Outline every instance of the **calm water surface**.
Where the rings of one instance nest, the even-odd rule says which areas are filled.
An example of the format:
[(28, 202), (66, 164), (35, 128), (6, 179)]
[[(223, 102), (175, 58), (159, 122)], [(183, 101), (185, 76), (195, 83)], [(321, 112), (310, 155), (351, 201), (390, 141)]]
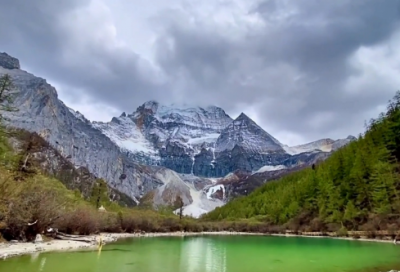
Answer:
[(257, 272), (280, 271), (313, 272), (365, 271), (387, 271), (391, 269), (400, 269), (400, 247), (393, 244), (337, 240), (331, 239), (239, 236), (179, 237), (139, 238), (121, 241), (117, 243), (104, 246), (101, 252), (97, 252), (43, 253), (0, 261), (0, 272), (163, 272)]

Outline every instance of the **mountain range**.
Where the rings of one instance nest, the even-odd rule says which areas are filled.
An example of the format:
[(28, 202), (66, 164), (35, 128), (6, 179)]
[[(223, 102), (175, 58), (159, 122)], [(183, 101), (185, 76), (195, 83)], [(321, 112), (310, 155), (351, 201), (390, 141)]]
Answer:
[(244, 113), (233, 119), (222, 109), (216, 106), (200, 107), (165, 105), (156, 101), (148, 101), (129, 114), (124, 113), (108, 122), (91, 122), (80, 113), (66, 106), (58, 97), (57, 91), (45, 79), (37, 77), (21, 69), (19, 60), (5, 53), (0, 53), (0, 74), (10, 74), (17, 89), (14, 105), (19, 111), (2, 113), (6, 121), (6, 125), (37, 133), (77, 169), (83, 167), (97, 177), (104, 179), (110, 187), (128, 196), (138, 204), (146, 200), (155, 205), (172, 204), (178, 194), (183, 198), (186, 214), (199, 215), (225, 203), (229, 198), (251, 191), (261, 182), (259, 178), (249, 178), (258, 181), (252, 185), (247, 184), (246, 190), (242, 189), (249, 177), (260, 176), (267, 172), (288, 172), (294, 169), (310, 165), (329, 156), (335, 150), (355, 139), (352, 135), (340, 140), (324, 139), (298, 146), (290, 147), (281, 143), (258, 125)]

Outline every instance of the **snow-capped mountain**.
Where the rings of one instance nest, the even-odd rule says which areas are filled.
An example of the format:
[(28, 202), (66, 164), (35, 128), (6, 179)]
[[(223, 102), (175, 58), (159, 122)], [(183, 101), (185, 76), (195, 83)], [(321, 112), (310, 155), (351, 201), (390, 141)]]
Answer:
[[(217, 206), (227, 199), (229, 195), (236, 195), (229, 192), (229, 186), (222, 187), (217, 179), (222, 177), (229, 184), (231, 173), (239, 171), (254, 176), (264, 172), (281, 171), (311, 164), (317, 159), (325, 158), (334, 150), (350, 142), (354, 137), (334, 141), (326, 139), (304, 145), (293, 147), (285, 146), (243, 113), (234, 120), (222, 109), (216, 106), (196, 107), (181, 105), (163, 105), (154, 101), (146, 102), (130, 114), (123, 114), (107, 123), (89, 121), (80, 113), (68, 107), (58, 99), (57, 91), (45, 80), (20, 69), (19, 60), (4, 53), (0, 53), (0, 74), (10, 74), (18, 91), (15, 101), (18, 112), (2, 112), (8, 126), (22, 128), (32, 132), (36, 132), (77, 168), (84, 167), (97, 177), (105, 179), (110, 187), (125, 194), (137, 202), (154, 192), (153, 203), (168, 204), (170, 200), (167, 196), (173, 191), (184, 197), (187, 205), (186, 214), (198, 214)], [(239, 193), (251, 190), (259, 185), (258, 181), (245, 190), (241, 189), (248, 178), (241, 178), (240, 185), (235, 187)]]
[(238, 169), (251, 172), (266, 166), (276, 166), (280, 165), (291, 166), (312, 161), (319, 151), (329, 153), (337, 146), (341, 146), (348, 143), (346, 139), (338, 141), (326, 139), (299, 146), (291, 147), (285, 146), (264, 130), (243, 112), (234, 120), (222, 109), (216, 106), (200, 107), (181, 106), (175, 105), (167, 106), (154, 101), (148, 101), (139, 107), (131, 114), (123, 114), (107, 123), (93, 122), (93, 127), (99, 130), (117, 145), (133, 160), (143, 164), (164, 166), (182, 174), (191, 174), (206, 177), (222, 177)]
[(115, 143), (121, 147), (132, 158), (141, 163), (155, 165), (161, 165), (177, 171), (181, 173), (190, 173), (194, 174), (195, 156), (204, 148), (213, 152), (215, 144), (220, 134), (233, 120), (220, 108), (214, 106), (204, 107), (178, 107), (161, 105), (157, 102), (153, 101), (148, 101), (141, 106), (134, 112), (128, 115), (124, 114), (117, 118), (113, 118), (109, 123), (94, 122), (93, 126), (101, 131)]

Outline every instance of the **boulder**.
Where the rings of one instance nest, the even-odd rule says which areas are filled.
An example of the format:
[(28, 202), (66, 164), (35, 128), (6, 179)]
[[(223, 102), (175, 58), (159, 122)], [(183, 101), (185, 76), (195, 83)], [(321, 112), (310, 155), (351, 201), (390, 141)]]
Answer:
[(42, 243), (43, 241), (43, 239), (41, 235), (39, 234), (37, 234), (35, 239), (34, 243)]

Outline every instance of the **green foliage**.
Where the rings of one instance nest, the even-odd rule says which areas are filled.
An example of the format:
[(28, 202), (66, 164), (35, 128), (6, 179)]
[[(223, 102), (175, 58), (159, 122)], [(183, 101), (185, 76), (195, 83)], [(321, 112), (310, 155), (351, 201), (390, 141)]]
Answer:
[(98, 179), (94, 185), (92, 189), (92, 193), (89, 202), (93, 204), (98, 208), (103, 205), (104, 206), (108, 206), (112, 203), (108, 197), (108, 191), (106, 182), (102, 179)]
[(2, 116), (1, 112), (4, 111), (15, 111), (15, 108), (11, 106), (13, 102), (15, 97), (16, 91), (16, 89), (14, 85), (10, 75), (6, 74), (0, 77), (0, 121), (2, 120)]
[(326, 225), (342, 226), (342, 229), (357, 229), (361, 224), (366, 224), (371, 216), (376, 215), (385, 218), (400, 218), (399, 196), (400, 184), (399, 168), (400, 150), (400, 91), (389, 104), (386, 114), (382, 114), (376, 119), (371, 120), (367, 127), (366, 133), (353, 142), (333, 153), (331, 157), (319, 165), (314, 170), (308, 169), (289, 175), (277, 181), (269, 182), (246, 197), (239, 198), (203, 216), (203, 220), (237, 220), (243, 218), (263, 218), (272, 224), (281, 225), (291, 222), (305, 214), (311, 215), (303, 222), (297, 221), (301, 224), (311, 224), (311, 220), (320, 220)]

